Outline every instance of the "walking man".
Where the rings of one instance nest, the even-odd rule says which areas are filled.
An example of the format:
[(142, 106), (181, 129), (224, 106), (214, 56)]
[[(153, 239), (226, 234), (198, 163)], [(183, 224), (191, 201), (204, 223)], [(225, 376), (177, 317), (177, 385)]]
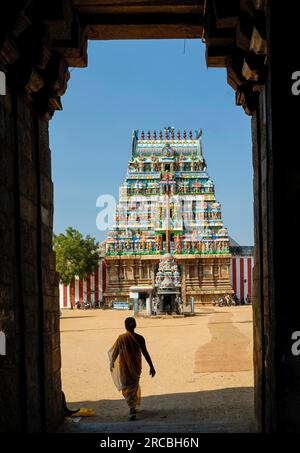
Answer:
[(141, 353), (144, 356), (150, 368), (149, 374), (154, 377), (156, 373), (151, 359), (146, 347), (145, 338), (134, 332), (136, 325), (135, 318), (131, 317), (125, 319), (125, 323), (126, 333), (120, 335), (108, 353), (110, 360), (110, 369), (114, 383), (119, 391), (121, 391), (130, 409), (129, 416), (129, 420), (136, 420), (136, 406), (140, 405), (141, 393), (139, 382), (142, 369), (142, 360)]

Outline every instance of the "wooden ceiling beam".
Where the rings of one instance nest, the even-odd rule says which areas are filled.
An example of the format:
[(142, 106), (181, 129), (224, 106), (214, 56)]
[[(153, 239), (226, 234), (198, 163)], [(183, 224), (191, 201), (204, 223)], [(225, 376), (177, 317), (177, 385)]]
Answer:
[(227, 61), (230, 54), (232, 50), (232, 46), (224, 47), (212, 47), (206, 46), (206, 63), (208, 67), (221, 68), (223, 68), (227, 66)]
[(64, 57), (69, 67), (86, 67), (88, 58), (87, 55), (87, 42), (86, 29), (81, 27), (78, 19), (75, 15), (71, 28), (71, 36), (69, 40), (53, 40), (53, 50), (57, 52)]
[(82, 16), (87, 15), (91, 16), (92, 15), (127, 14), (158, 14), (162, 13), (175, 14), (203, 14), (204, 8), (204, 0), (201, 2), (193, 0), (194, 1), (179, 1), (175, 2), (163, 1), (150, 1), (133, 3), (123, 2), (112, 2), (108, 4), (101, 1), (93, 4), (89, 2), (86, 4), (78, 4), (74, 3), (75, 10)]
[(216, 26), (215, 17), (212, 10), (208, 10), (206, 18), (205, 32), (206, 40), (206, 45), (209, 47), (221, 47), (233, 45), (235, 44), (235, 28), (223, 29), (218, 29)]
[(87, 38), (92, 40), (119, 39), (169, 39), (176, 38), (180, 39), (189, 38), (201, 38), (203, 30), (203, 18), (201, 15), (175, 14), (146, 14), (144, 15), (114, 15), (92, 16), (94, 17), (84, 16), (82, 20), (87, 29)]

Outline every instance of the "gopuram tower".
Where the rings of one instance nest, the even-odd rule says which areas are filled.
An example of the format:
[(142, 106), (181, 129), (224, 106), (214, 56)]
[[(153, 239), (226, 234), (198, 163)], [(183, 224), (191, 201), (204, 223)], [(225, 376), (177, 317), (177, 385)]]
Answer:
[(156, 133), (132, 131), (132, 153), (128, 166), (125, 182), (121, 185), (114, 223), (106, 241), (107, 286), (105, 296), (108, 303), (116, 301), (134, 301), (135, 312), (150, 315), (154, 313), (188, 313), (193, 305), (197, 311), (200, 304), (208, 303), (232, 291), (229, 272), (230, 259), (228, 231), (223, 225), (220, 203), (215, 200), (214, 184), (208, 175), (206, 163), (202, 151), (202, 131), (198, 129), (194, 137), (192, 132), (174, 132), (173, 128), (167, 128), (162, 132)]

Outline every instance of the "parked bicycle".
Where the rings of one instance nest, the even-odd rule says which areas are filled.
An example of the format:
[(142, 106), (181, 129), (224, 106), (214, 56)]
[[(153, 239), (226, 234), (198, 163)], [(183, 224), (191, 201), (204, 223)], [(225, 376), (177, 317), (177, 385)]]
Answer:
[(86, 310), (91, 308), (91, 303), (86, 301), (83, 301), (83, 309)]

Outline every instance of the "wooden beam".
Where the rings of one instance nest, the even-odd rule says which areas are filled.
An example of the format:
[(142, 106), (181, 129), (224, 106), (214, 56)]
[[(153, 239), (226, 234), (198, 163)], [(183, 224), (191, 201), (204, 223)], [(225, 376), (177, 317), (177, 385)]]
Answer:
[(206, 35), (206, 42), (209, 47), (223, 47), (235, 44), (235, 28), (223, 29), (217, 29), (215, 21), (215, 17), (212, 11), (208, 9), (206, 19), (205, 33)]
[(206, 63), (208, 67), (226, 67), (227, 65), (228, 56), (229, 56), (232, 49), (232, 46), (226, 47), (212, 47), (206, 46)]
[(87, 29), (87, 38), (93, 40), (120, 39), (168, 39), (201, 38), (203, 31), (203, 19), (202, 15), (157, 14), (147, 14), (143, 15), (111, 15), (84, 17), (84, 24)]
[(236, 91), (240, 85), (241, 85), (246, 82), (245, 81), (244, 78), (240, 77), (238, 73), (235, 71), (231, 65), (227, 65), (227, 83)]
[(260, 55), (266, 55), (267, 53), (267, 41), (263, 34), (259, 32), (259, 31), (254, 25), (250, 42), (250, 50), (254, 52), (255, 54)]
[(260, 82), (258, 81), (262, 80), (263, 75), (265, 66), (264, 65), (264, 56), (260, 57), (254, 54), (248, 54), (245, 58), (243, 64), (242, 73), (246, 80), (256, 82)]
[(150, 14), (154, 13), (183, 14), (202, 14), (204, 10), (204, 6), (205, 0), (176, 0), (178, 1), (170, 0), (120, 0), (116, 1), (112, 0), (73, 0), (73, 6), (78, 13), (82, 16), (87, 15), (125, 14)]
[(48, 25), (51, 31), (51, 35), (52, 39), (69, 39), (70, 37), (71, 25), (73, 20), (74, 14), (70, 0), (58, 0), (51, 2), (37, 2), (36, 10), (36, 14), (38, 13), (46, 25)]
[(245, 56), (245, 52), (241, 51), (240, 49), (234, 48), (229, 56), (227, 60), (227, 66), (228, 72), (227, 70), (228, 83), (236, 89), (242, 85), (245, 84), (246, 80), (243, 75), (242, 72), (243, 65)]
[(80, 25), (79, 22), (75, 15), (71, 28), (71, 38), (67, 40), (57, 40), (53, 42), (53, 49), (57, 52), (64, 57), (68, 65), (72, 67), (87, 67), (87, 38), (86, 29)]
[(258, 70), (256, 69), (255, 65), (252, 65), (250, 61), (246, 59), (245, 58), (242, 70), (242, 73), (246, 80), (256, 82), (258, 82), (260, 78), (260, 74)]
[(239, 17), (238, 22), (236, 29), (236, 43), (237, 47), (247, 52), (251, 51), (250, 50), (250, 44), (253, 27), (253, 21), (252, 17), (245, 13)]
[(258, 104), (259, 94), (257, 91), (253, 92), (253, 85), (247, 83), (243, 85), (236, 91), (236, 105), (239, 105), (243, 107), (245, 112), (247, 115), (251, 115), (255, 114)]
[(0, 63), (4, 65), (11, 64), (12, 64), (19, 59), (20, 55), (20, 53), (19, 49), (13, 40), (8, 37), (3, 36), (3, 40), (0, 41)]
[(213, 0), (213, 7), (216, 23), (216, 28), (234, 28), (237, 24), (240, 11), (240, 7), (239, 0)]

